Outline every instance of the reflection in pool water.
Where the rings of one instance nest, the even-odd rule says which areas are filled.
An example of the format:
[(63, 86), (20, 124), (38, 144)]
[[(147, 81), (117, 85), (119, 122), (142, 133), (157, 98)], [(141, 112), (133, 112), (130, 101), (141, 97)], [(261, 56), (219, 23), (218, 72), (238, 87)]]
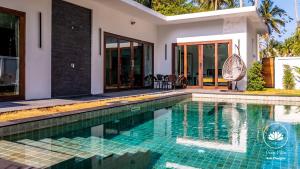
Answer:
[[(59, 169), (68, 166), (85, 166), (85, 168), (206, 168), (267, 168), (298, 168), (300, 164), (299, 154), (300, 136), (300, 117), (297, 111), (300, 107), (292, 106), (288, 110), (284, 106), (264, 105), (253, 105), (241, 103), (211, 102), (206, 102), (185, 100), (171, 107), (137, 114), (124, 118), (111, 118), (109, 122), (105, 123), (100, 123), (92, 127), (86, 125), (76, 124), (81, 125), (80, 130), (67, 130), (68, 125), (64, 127), (66, 131), (59, 134), (40, 135), (35, 132), (17, 138), (11, 137), (8, 140), (36, 147), (39, 147), (38, 141), (51, 145), (54, 152), (53, 146), (62, 147), (79, 151), (92, 153), (93, 158), (86, 158), (90, 160), (78, 160), (72, 161), (63, 165), (57, 165)], [(281, 134), (282, 138), (287, 138), (286, 143), (282, 146), (273, 148), (267, 145), (265, 141), (264, 135), (268, 128), (271, 124), (279, 124), (285, 128), (287, 132)], [(273, 139), (272, 145), (283, 145), (280, 139)], [(271, 130), (273, 134), (278, 129), (275, 125)], [(101, 154), (104, 157), (107, 152), (107, 159), (99, 158)], [(51, 129), (47, 129), (48, 133), (51, 133)], [(35, 142), (29, 141), (27, 140), (35, 140)], [(45, 148), (45, 146), (40, 146), (40, 148)], [(29, 139), (24, 141), (24, 138)]]

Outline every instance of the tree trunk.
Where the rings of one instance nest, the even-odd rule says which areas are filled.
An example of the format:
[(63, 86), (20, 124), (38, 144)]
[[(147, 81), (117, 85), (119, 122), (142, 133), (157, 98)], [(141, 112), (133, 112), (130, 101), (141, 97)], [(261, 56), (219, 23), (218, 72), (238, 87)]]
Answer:
[(215, 0), (215, 10), (218, 10), (218, 0)]
[(243, 7), (243, 0), (240, 0), (240, 7)]
[[(294, 0), (295, 6), (295, 14), (297, 22), (298, 23), (299, 23), (299, 16), (298, 9), (299, 3), (298, 5), (298, 0)], [(298, 26), (299, 26), (300, 25), (298, 25)]]

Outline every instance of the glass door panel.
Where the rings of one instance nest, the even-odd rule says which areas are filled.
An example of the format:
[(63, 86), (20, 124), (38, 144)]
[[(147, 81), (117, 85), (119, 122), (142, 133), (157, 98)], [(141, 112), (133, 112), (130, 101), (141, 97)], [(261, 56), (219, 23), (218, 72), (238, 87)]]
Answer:
[(213, 44), (207, 44), (203, 45), (203, 86), (215, 86), (215, 45)]
[(143, 85), (143, 44), (134, 42), (133, 44), (134, 50), (134, 59), (133, 77), (133, 86), (136, 87), (142, 87)]
[(146, 77), (148, 77), (153, 74), (153, 47), (152, 45), (144, 44), (144, 78), (145, 78), (144, 81), (144, 86), (147, 87), (151, 87), (153, 85), (151, 79), (147, 78)]
[(190, 45), (192, 46), (187, 46), (187, 73), (188, 85), (191, 86), (195, 86), (199, 85), (199, 58), (198, 49), (198, 45)]
[(106, 56), (105, 60), (106, 74), (106, 89), (114, 89), (118, 88), (118, 49), (118, 41), (116, 38), (112, 37), (106, 37)]
[(120, 64), (119, 62), (120, 70), (120, 88), (124, 89), (125, 88), (129, 88), (131, 84), (131, 46), (129, 41), (125, 40), (119, 40), (120, 52)]
[(223, 80), (222, 72), (222, 68), (224, 64), (224, 63), (228, 57), (229, 53), (228, 55), (228, 44), (226, 43), (222, 44), (218, 44), (218, 86), (228, 86), (228, 82), (224, 79)]
[(175, 46), (175, 55), (174, 62), (175, 66), (174, 64), (175, 68), (175, 74), (178, 78), (179, 75), (183, 75), (184, 73), (184, 46)]
[(19, 21), (19, 17), (14, 15), (4, 13), (0, 13), (0, 69), (0, 96), (14, 96), (19, 95), (19, 75), (20, 61), (19, 50), (19, 36), (20, 30), (19, 25), (20, 25)]

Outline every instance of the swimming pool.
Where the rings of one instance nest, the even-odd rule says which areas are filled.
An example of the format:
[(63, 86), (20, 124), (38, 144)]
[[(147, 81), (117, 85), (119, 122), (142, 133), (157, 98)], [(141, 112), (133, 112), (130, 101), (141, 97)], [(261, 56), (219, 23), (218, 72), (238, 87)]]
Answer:
[(140, 111), (139, 106), (132, 107), (130, 112), (125, 112), (129, 116), (108, 116), (104, 122), (101, 118), (81, 121), (75, 123), (6, 137), (0, 141), (0, 158), (26, 165), (41, 168), (45, 167), (60, 168), (101, 168), (118, 169), (123, 168), (127, 169), (138, 168), (184, 168), (191, 169), (195, 168), (208, 169), (220, 168), (233, 169), (260, 168), (271, 169), (288, 168), (295, 169), (300, 166), (300, 107), (283, 105), (264, 105), (240, 103), (194, 101), (190, 98), (181, 101), (167, 104), (165, 108), (154, 108), (147, 111)]

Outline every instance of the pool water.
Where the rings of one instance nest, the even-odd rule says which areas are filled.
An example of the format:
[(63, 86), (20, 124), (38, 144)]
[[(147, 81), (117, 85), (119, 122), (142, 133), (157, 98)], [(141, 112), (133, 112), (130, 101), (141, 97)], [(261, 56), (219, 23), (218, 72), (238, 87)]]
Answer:
[[(80, 129), (65, 132), (47, 137), (42, 136), (34, 132), (17, 139), (13, 137), (0, 141), (0, 157), (31, 166), (39, 167), (66, 168), (105, 168), (109, 169), (134, 168), (181, 168), (192, 169), (196, 168), (207, 169), (278, 169), (295, 169), (300, 168), (300, 107), (294, 106), (272, 105), (258, 105), (241, 103), (211, 102), (194, 101), (187, 99), (173, 105), (173, 106), (157, 110), (137, 113), (135, 115), (124, 118), (113, 118), (108, 122), (90, 127), (82, 125)], [(10, 158), (14, 155), (20, 157)], [(23, 154), (19, 153), (22, 149)], [(43, 130), (46, 132), (51, 130)]]

